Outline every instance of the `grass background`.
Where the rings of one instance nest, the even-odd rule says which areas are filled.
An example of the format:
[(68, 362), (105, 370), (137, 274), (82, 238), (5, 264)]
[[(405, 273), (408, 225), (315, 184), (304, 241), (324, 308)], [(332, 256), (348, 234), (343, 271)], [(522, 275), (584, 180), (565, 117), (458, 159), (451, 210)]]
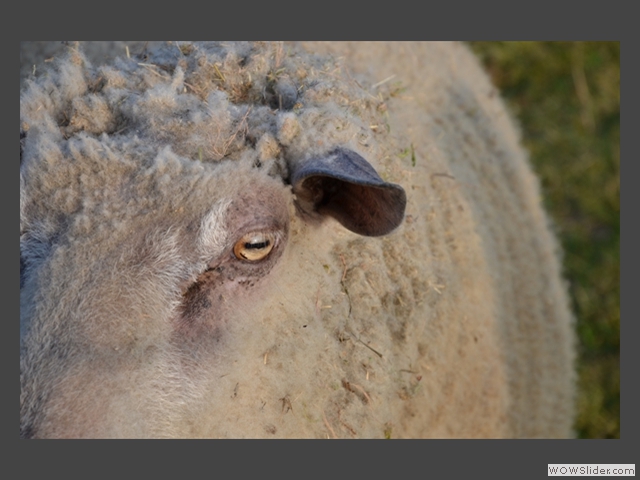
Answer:
[(524, 146), (529, 150), (531, 162), (541, 178), (546, 207), (552, 217), (564, 250), (564, 269), (577, 322), (579, 342), (578, 365), (579, 378), (578, 411), (575, 427), (578, 438), (620, 438), (620, 400), (619, 321), (620, 317), (619, 285), (620, 206), (619, 202), (620, 126), (620, 42), (468, 42), (480, 57), (522, 128)]

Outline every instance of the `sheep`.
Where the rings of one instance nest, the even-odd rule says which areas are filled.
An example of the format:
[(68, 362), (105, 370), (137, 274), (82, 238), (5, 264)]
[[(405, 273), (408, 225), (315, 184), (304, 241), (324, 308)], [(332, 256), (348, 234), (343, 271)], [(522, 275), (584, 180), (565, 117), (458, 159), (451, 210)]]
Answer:
[(73, 43), (62, 56), (25, 78), (20, 98), (20, 369), (20, 436), (26, 438), (547, 438), (572, 437), (575, 373), (573, 320), (560, 270), (559, 249), (541, 204), (539, 185), (520, 143), (520, 135), (495, 89), (468, 48), (458, 43), (371, 43), (159, 42), (109, 62)]

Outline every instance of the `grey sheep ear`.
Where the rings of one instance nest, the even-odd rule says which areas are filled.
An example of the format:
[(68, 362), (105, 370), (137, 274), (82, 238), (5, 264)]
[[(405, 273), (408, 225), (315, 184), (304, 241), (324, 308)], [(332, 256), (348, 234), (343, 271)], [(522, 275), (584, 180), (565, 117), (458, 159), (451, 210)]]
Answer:
[(406, 206), (406, 197), (404, 189), (398, 185), (383, 181), (372, 166), (362, 157), (353, 151), (342, 148), (337, 148), (325, 155), (311, 158), (292, 168), (291, 181), (297, 200), (298, 207), (311, 216), (326, 215), (332, 216), (348, 229), (356, 233), (367, 236), (380, 236), (389, 233), (401, 224)]

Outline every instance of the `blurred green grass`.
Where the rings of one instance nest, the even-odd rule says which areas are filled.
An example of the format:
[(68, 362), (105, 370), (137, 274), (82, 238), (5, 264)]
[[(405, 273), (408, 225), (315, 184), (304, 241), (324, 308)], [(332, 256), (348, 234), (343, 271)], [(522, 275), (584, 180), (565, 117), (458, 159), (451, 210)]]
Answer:
[(468, 42), (483, 62), (521, 126), (524, 144), (530, 153), (531, 162), (541, 179), (546, 207), (552, 217), (564, 251), (564, 269), (576, 318), (579, 341), (578, 366), (579, 379), (578, 410), (575, 426), (578, 438), (620, 438), (619, 293), (619, 238), (620, 86), (620, 42)]

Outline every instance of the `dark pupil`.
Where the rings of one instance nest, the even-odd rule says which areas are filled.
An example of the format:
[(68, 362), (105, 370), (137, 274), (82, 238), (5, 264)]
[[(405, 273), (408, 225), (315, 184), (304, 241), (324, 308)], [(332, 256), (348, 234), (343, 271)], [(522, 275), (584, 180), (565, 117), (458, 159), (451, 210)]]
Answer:
[(269, 246), (270, 242), (269, 240), (265, 240), (267, 241), (256, 243), (245, 243), (245, 248), (250, 249), (263, 249)]

